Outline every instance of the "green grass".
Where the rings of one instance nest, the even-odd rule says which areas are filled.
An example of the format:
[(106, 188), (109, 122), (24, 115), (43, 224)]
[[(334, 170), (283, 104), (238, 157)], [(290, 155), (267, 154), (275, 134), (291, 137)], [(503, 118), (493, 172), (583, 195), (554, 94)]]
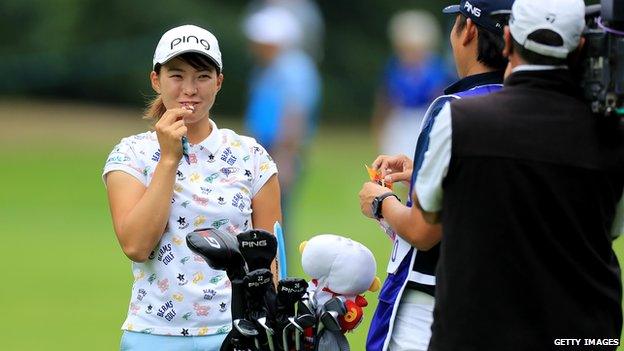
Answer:
[(3, 338), (3, 350), (78, 350), (85, 349), (112, 350), (117, 345), (119, 323), (126, 309), (131, 280), (130, 265), (118, 248), (111, 227), (103, 186), (99, 177), (104, 149), (92, 148), (70, 149), (58, 148), (0, 155), (0, 163), (12, 165), (9, 172), (2, 172), (1, 180), (4, 185), (0, 199), (0, 221), (3, 225), (3, 275), (4, 283), (0, 293), (4, 307), (3, 330), (10, 338)]
[[(3, 186), (0, 192), (0, 208), (2, 267), (0, 298), (3, 303), (0, 321), (2, 333), (2, 350), (118, 350), (121, 324), (125, 317), (132, 279), (130, 264), (119, 248), (112, 229), (104, 187), (100, 178), (102, 165), (110, 149), (118, 141), (118, 136), (79, 139), (55, 138), (51, 131), (49, 136), (18, 144), (0, 137), (0, 182)], [(363, 243), (374, 251), (378, 263), (378, 276), (383, 279), (390, 243), (374, 222), (366, 219), (360, 213), (357, 194), (366, 177), (363, 163), (370, 163), (375, 155), (366, 130), (349, 128), (322, 130), (311, 150), (296, 197), (288, 231), (290, 268), (293, 275), (303, 276), (299, 263), (298, 243), (319, 233), (334, 233), (350, 237)], [(353, 350), (362, 350), (370, 318), (376, 305), (376, 293), (367, 293), (370, 306), (365, 309), (365, 322), (349, 337)], [(615, 246), (620, 258), (624, 255), (624, 242), (620, 239)]]

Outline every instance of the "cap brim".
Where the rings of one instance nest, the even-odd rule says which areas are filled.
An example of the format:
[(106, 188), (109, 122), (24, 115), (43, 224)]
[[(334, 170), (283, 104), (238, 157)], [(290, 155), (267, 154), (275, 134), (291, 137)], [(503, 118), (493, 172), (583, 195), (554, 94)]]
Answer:
[(491, 16), (495, 16), (502, 15), (506, 16), (511, 15), (511, 9), (503, 9), (505, 10), (500, 10), (494, 11), (490, 13)]
[(216, 60), (205, 52), (201, 50), (191, 49), (186, 49), (176, 52), (160, 62), (155, 62), (162, 65), (163, 65), (169, 61), (181, 55), (182, 54), (191, 52), (194, 53), (202, 54), (202, 55), (207, 57), (210, 61), (212, 61), (215, 66), (219, 72), (220, 73), (222, 69)]
[(442, 10), (443, 13), (446, 14), (455, 14), (460, 13), (460, 5), (450, 5)]

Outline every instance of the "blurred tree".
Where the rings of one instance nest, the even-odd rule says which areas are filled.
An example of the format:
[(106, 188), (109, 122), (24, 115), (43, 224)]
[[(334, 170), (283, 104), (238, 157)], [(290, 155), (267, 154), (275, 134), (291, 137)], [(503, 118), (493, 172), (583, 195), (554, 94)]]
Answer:
[[(193, 23), (210, 29), (218, 36), (224, 58), (225, 83), (215, 108), (217, 113), (240, 115), (244, 108), (247, 76), (250, 66), (246, 43), (241, 32), (240, 21), (248, 0), (135, 0), (131, 1), (115, 0), (3, 0), (0, 4), (3, 19), (0, 23), (0, 31), (6, 39), (0, 49), (0, 96), (35, 96), (130, 104), (140, 107), (152, 93), (147, 77), (150, 69), (153, 51), (160, 36), (166, 29), (184, 23)], [(324, 102), (323, 117), (335, 121), (369, 118), (372, 99), (383, 63), (390, 50), (386, 32), (387, 21), (395, 11), (408, 8), (423, 8), (431, 11), (442, 19), (441, 8), (459, 1), (449, 0), (359, 0), (324, 0), (318, 2), (326, 21), (325, 53), (321, 68), (324, 81)]]

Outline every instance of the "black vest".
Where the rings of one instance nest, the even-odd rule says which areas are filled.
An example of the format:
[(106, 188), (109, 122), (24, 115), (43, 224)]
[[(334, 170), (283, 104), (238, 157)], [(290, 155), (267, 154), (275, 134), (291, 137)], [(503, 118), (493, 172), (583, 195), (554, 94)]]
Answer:
[[(529, 351), (557, 349), (555, 338), (619, 338), (622, 325), (620, 268), (611, 246), (610, 230), (614, 219), (616, 206), (624, 188), (624, 148), (605, 142), (599, 130), (599, 119), (591, 114), (586, 103), (577, 97), (575, 84), (566, 71), (516, 72), (506, 82), (503, 91), (483, 97), (459, 100), (451, 103), (452, 125), (452, 154), (448, 172), (443, 184), (443, 237), (437, 275), (436, 305), (430, 350), (516, 350)], [(615, 350), (615, 346), (599, 350)]]

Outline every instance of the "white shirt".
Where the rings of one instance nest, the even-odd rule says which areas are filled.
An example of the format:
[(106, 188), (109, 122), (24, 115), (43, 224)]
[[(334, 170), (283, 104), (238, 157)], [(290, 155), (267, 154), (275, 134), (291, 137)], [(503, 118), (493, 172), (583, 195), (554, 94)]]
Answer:
[[(225, 272), (211, 269), (202, 258), (192, 253), (186, 245), (185, 236), (196, 229), (211, 227), (235, 235), (252, 227), (252, 217), (251, 200), (273, 174), (277, 173), (276, 165), (266, 151), (254, 139), (238, 135), (229, 129), (220, 129), (211, 121), (213, 129), (210, 135), (201, 143), (189, 146), (190, 166), (183, 158), (179, 164), (169, 220), (164, 235), (145, 263), (132, 262), (134, 281), (128, 314), (121, 329), (163, 335), (204, 335), (226, 333), (231, 329), (231, 286)], [(104, 168), (103, 177), (113, 170), (127, 172), (148, 187), (160, 156), (160, 150), (155, 132), (147, 132), (122, 139), (109, 155)]]
[[(450, 103), (446, 103), (435, 120), (430, 135), (430, 144), (424, 158), (423, 163), (419, 171), (414, 189), (414, 194), (417, 198), (422, 209), (428, 212), (439, 212), (442, 208), (443, 192), (442, 183), (447, 174), (451, 157), (452, 139), (452, 124)], [(623, 192), (617, 206), (615, 219), (612, 227), (611, 234), (614, 238), (624, 234), (624, 194)]]
[(417, 176), (414, 191), (421, 207), (427, 212), (439, 212), (442, 208), (442, 199), (443, 195), (442, 186), (442, 182), (447, 174), (451, 156), (451, 150), (452, 142), (451, 138), (452, 132), (450, 106), (447, 102), (437, 115), (431, 130), (430, 135), (429, 147), (426, 152), (420, 169)]

